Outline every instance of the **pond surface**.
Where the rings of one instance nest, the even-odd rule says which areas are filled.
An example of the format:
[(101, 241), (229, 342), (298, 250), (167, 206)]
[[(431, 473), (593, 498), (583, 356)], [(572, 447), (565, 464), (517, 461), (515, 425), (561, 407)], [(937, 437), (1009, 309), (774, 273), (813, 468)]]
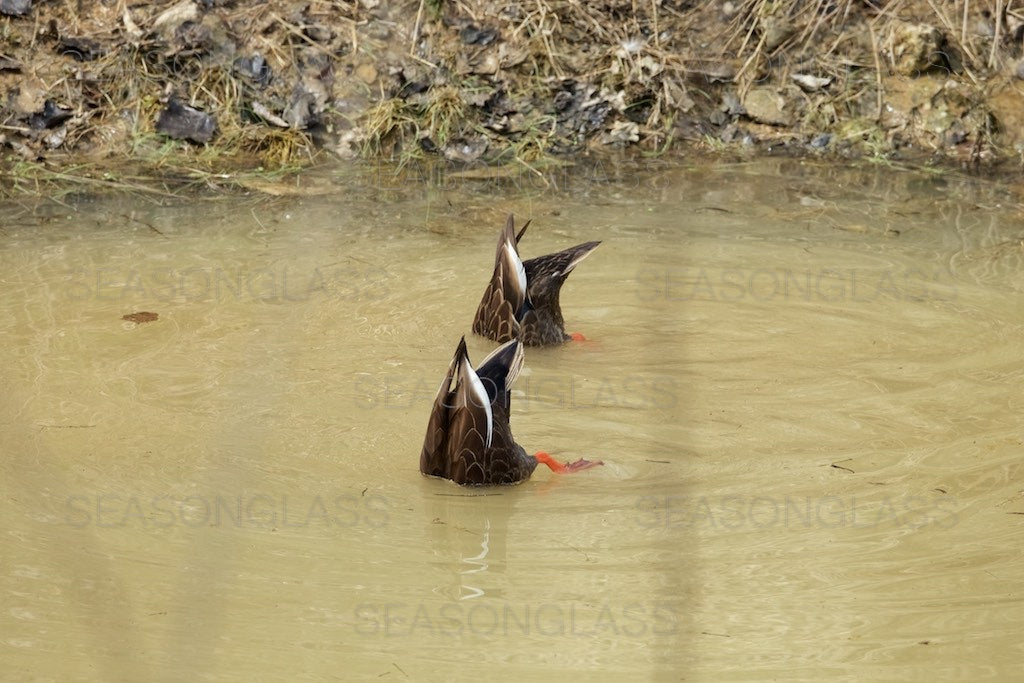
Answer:
[[(488, 679), (683, 680), (1018, 678), (1024, 675), (1024, 468), (1020, 422), (1024, 407), (1024, 212), (1012, 189), (976, 179), (776, 162), (589, 169), (495, 179), (359, 171), (311, 177), (303, 195), (176, 201), (150, 197), (7, 206), (0, 229), (1, 441), (0, 657), (11, 676), (43, 680)], [(568, 327), (588, 340), (528, 353), (513, 396), (512, 427), (527, 452), (544, 449), (560, 459), (601, 458), (606, 466), (562, 477), (541, 468), (519, 487), (475, 490), (420, 476), (417, 464), (431, 402), (490, 275), (497, 232), (508, 212), (534, 221), (519, 247), (525, 259), (596, 238), (604, 243), (570, 276), (561, 297)], [(470, 355), (478, 362), (494, 345), (470, 336)]]

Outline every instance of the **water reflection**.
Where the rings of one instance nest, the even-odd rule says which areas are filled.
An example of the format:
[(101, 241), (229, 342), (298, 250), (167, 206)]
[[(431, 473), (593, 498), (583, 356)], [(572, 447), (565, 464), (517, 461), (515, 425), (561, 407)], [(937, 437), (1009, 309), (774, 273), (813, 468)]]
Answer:
[[(480, 544), (481, 551), (477, 556), (463, 558), (462, 562), (471, 566), (474, 568), (462, 570), (461, 574), (464, 579), (469, 575), (484, 572), (488, 569), (487, 557), (489, 552), (490, 534), (490, 519), (484, 520), (484, 527)], [(468, 585), (464, 583), (460, 592), (459, 600), (463, 600), (481, 597), (485, 594), (483, 589)]]

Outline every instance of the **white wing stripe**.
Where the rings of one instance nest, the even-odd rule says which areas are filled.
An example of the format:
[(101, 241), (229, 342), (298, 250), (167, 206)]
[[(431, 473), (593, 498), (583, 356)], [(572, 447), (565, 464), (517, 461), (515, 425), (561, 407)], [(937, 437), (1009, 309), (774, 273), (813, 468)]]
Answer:
[(562, 273), (563, 274), (568, 275), (580, 262), (588, 257), (599, 245), (595, 245), (595, 246), (591, 248), (571, 261), (565, 268)]
[(505, 241), (504, 248), (506, 257), (514, 266), (517, 279), (518, 290), (525, 295), (527, 287), (525, 268), (521, 259), (519, 256), (515, 247), (510, 241)]
[(493, 421), (492, 410), (490, 404), (490, 400), (484, 387), (478, 376), (469, 363), (467, 359), (463, 358), (463, 372), (469, 383), (469, 389), (474, 401), (474, 405), (484, 407), (487, 420), (486, 447), (490, 447), (492, 439), (493, 429)]

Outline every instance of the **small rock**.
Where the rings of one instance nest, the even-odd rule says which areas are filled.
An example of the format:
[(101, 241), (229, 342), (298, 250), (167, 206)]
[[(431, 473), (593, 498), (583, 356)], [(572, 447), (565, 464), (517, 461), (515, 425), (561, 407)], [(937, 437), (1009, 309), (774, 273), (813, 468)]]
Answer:
[(420, 137), (418, 141), (421, 149), (429, 154), (436, 154), (440, 152), (440, 150), (432, 138), (425, 132), (422, 137)]
[[(459, 90), (459, 97), (467, 104), (474, 107), (485, 108), (490, 112), (491, 110), (488, 106), (495, 94), (494, 92), (467, 88)], [(554, 97), (557, 101), (558, 94)]]
[(310, 111), (312, 115), (317, 115), (323, 112), (329, 99), (334, 80), (333, 64), (328, 56), (321, 52), (310, 50), (303, 54), (299, 63), (301, 80), (297, 87), (304, 89), (311, 97)]
[(234, 62), (234, 66), (239, 72), (252, 80), (260, 86), (265, 86), (269, 84), (272, 74), (271, 68), (264, 58), (259, 52), (255, 52), (254, 54), (248, 57), (240, 57)]
[(589, 134), (597, 130), (602, 127), (610, 111), (610, 106), (604, 102), (599, 102), (582, 110), (583, 118), (583, 125), (582, 129), (585, 134)]
[(470, 72), (483, 75), (492, 75), (497, 73), (499, 69), (499, 58), (492, 52), (488, 52), (479, 58), (471, 61), (470, 66)]
[(680, 82), (670, 79), (665, 79), (665, 93), (667, 102), (670, 107), (674, 107), (678, 111), (684, 113), (689, 112), (697, 103), (690, 97), (685, 87)]
[(55, 149), (61, 146), (65, 141), (67, 134), (67, 128), (64, 126), (61, 127), (44, 136), (43, 140), (48, 149)]
[(373, 84), (377, 79), (378, 73), (375, 67), (370, 63), (364, 63), (355, 68), (355, 75), (366, 84)]
[(832, 81), (831, 77), (819, 77), (807, 74), (796, 73), (798, 74), (792, 74), (791, 78), (806, 92), (815, 92), (828, 86)]
[(811, 148), (816, 149), (823, 149), (827, 147), (831, 141), (833, 136), (829, 133), (821, 133), (813, 138), (809, 143)]
[(470, 163), (479, 159), (488, 148), (488, 141), (485, 137), (480, 137), (475, 139), (465, 139), (461, 138), (453, 141), (446, 145), (443, 150), (443, 154), (448, 160), (457, 161), (464, 163)]
[(927, 24), (918, 24), (900, 23), (895, 26), (891, 39), (891, 50), (889, 57), (898, 73), (909, 76), (917, 76), (932, 68), (943, 64), (943, 50), (944, 36), (940, 30)]
[(493, 42), (497, 37), (498, 33), (496, 29), (490, 28), (480, 28), (470, 23), (460, 31), (460, 38), (464, 44), (486, 46)]
[(761, 86), (750, 89), (743, 102), (748, 117), (756, 122), (778, 126), (788, 126), (792, 123), (790, 115), (785, 111), (785, 100), (775, 89), (768, 86)]
[(30, 147), (14, 139), (7, 139), (6, 143), (27, 161), (40, 161), (42, 158), (38, 152)]
[(202, 144), (209, 142), (217, 132), (217, 125), (215, 119), (210, 115), (182, 103), (175, 98), (171, 98), (166, 108), (160, 113), (156, 125), (157, 131), (176, 139), (183, 139)]
[(128, 8), (125, 8), (122, 17), (126, 32), (133, 43), (143, 38), (144, 32), (134, 20)]
[[(602, 88), (601, 93), (601, 97), (616, 111), (622, 113), (626, 110), (625, 90), (619, 90), (612, 93)], [(581, 106), (587, 106), (586, 104)]]
[(175, 47), (185, 51), (196, 53), (207, 52), (212, 46), (212, 33), (209, 28), (201, 23), (194, 21), (188, 21), (181, 24), (174, 30), (173, 35)]
[(569, 90), (560, 90), (555, 95), (553, 99), (553, 107), (556, 112), (565, 112), (575, 102), (576, 98), (573, 92)]
[(956, 120), (944, 106), (936, 106), (927, 108), (924, 112), (918, 112), (917, 122), (926, 130), (930, 131), (938, 136), (942, 136)]
[(0, 13), (10, 16), (21, 16), (27, 14), (31, 9), (31, 0), (0, 0)]
[(784, 43), (796, 33), (796, 27), (785, 19), (770, 19), (765, 22), (764, 31), (765, 49), (769, 52), (773, 51)]
[[(950, 106), (959, 110), (958, 114), (964, 113), (975, 104), (974, 99), (976, 96), (967, 86), (955, 80), (951, 79), (944, 84), (941, 93), (942, 97)], [(933, 102), (939, 99), (933, 96)]]
[(900, 129), (906, 127), (910, 121), (910, 115), (901, 109), (898, 109), (888, 102), (883, 105), (879, 124), (883, 130)]
[(726, 127), (719, 136), (720, 140), (728, 144), (738, 142), (743, 145), (749, 146), (755, 143), (754, 137), (748, 132), (742, 129), (734, 123)]
[(727, 114), (733, 116), (738, 116), (746, 114), (746, 110), (735, 93), (728, 91), (722, 94), (722, 104), (720, 109)]
[(7, 95), (7, 104), (12, 105), (14, 110), (22, 115), (29, 116), (44, 109), (46, 100), (47, 88), (37, 79), (25, 78), (21, 84), (14, 87)]
[(182, 0), (160, 14), (153, 22), (152, 29), (161, 35), (165, 40), (170, 41), (178, 27), (186, 22), (199, 20), (199, 7), (191, 0)]
[(342, 132), (337, 144), (334, 148), (335, 153), (341, 158), (346, 159), (350, 159), (358, 156), (361, 142), (360, 138), (362, 133), (359, 129), (353, 129)]
[(71, 110), (64, 109), (58, 106), (51, 100), (47, 99), (41, 112), (33, 113), (29, 118), (29, 124), (32, 129), (38, 130), (54, 128), (68, 119), (72, 116)]
[(292, 94), (292, 99), (290, 103), (283, 113), (282, 118), (288, 122), (289, 126), (295, 129), (305, 129), (314, 117), (313, 108), (316, 99), (314, 94), (300, 84), (297, 84)]
[(611, 144), (618, 143), (635, 142), (639, 141), (639, 127), (637, 123), (630, 121), (618, 121), (613, 124), (610, 130), (602, 134), (600, 139), (603, 144)]
[(967, 132), (963, 129), (961, 125), (954, 124), (945, 134), (946, 143), (950, 146), (955, 146), (961, 144), (967, 140), (968, 136)]
[(498, 45), (499, 61), (502, 66), (506, 68), (517, 66), (525, 61), (529, 56), (528, 50), (520, 46), (512, 46), (507, 43), (502, 43)]
[(644, 54), (637, 62), (638, 65), (647, 77), (652, 77), (657, 75), (662, 72), (664, 68), (662, 64), (650, 55)]

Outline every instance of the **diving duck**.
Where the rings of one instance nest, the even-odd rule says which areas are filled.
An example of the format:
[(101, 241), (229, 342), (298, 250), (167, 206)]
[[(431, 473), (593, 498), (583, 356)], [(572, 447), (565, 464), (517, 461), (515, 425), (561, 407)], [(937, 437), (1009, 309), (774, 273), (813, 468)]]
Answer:
[(519, 256), (517, 246), (530, 223), (525, 223), (519, 233), (515, 233), (513, 216), (509, 215), (507, 222), (499, 237), (493, 274), (477, 310), (472, 329), (474, 333), (502, 342), (517, 338), (529, 346), (544, 346), (585, 339), (581, 334), (566, 334), (559, 302), (560, 289), (571, 271), (599, 245), (599, 241), (587, 242), (559, 252), (522, 261)]
[(529, 478), (539, 463), (545, 464), (554, 472), (565, 473), (578, 471), (602, 464), (581, 459), (571, 463), (561, 464), (543, 451), (531, 456), (515, 442), (509, 423), (511, 386), (523, 366), (523, 346), (519, 340), (511, 340), (490, 353), (475, 371), (470, 364), (464, 336), (460, 342), (433, 404), (421, 455), (420, 470), (425, 475), (449, 479), (460, 485), (490, 485), (519, 483)]

